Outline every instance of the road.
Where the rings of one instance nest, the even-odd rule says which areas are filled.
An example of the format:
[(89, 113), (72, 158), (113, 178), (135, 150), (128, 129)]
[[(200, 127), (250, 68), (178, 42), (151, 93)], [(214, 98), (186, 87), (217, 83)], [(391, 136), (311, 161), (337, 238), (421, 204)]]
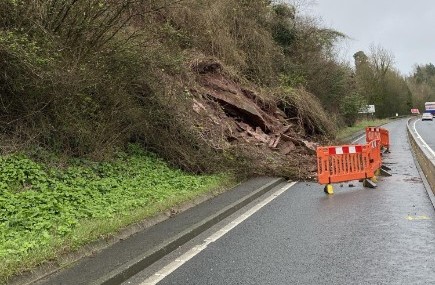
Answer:
[(435, 120), (433, 121), (423, 121), (419, 120), (415, 122), (415, 127), (417, 131), (430, 148), (434, 151), (435, 151)]
[[(327, 197), (319, 184), (301, 182), (294, 184), (282, 185), (268, 196), (254, 202), (129, 280), (122, 284), (154, 284), (161, 279), (160, 284), (365, 284), (435, 284), (435, 213), (412, 156), (406, 133), (406, 119), (387, 124), (391, 137), (391, 153), (385, 156), (384, 163), (391, 168), (393, 176), (380, 178), (377, 189), (364, 189), (358, 181), (335, 186), (335, 194)], [(243, 215), (246, 211), (250, 211), (248, 215)]]

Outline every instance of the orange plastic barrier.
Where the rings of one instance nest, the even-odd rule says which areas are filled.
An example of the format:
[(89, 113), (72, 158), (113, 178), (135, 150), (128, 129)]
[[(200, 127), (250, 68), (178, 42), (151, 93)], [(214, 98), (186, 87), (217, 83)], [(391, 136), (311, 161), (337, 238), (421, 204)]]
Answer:
[(368, 178), (374, 177), (374, 168), (376, 164), (377, 157), (373, 153), (373, 146), (369, 144), (365, 145), (332, 146), (330, 146), (317, 148), (318, 171), (318, 182), (321, 184), (328, 184)]
[(368, 143), (374, 140), (380, 140), (381, 138), (380, 129), (382, 128), (376, 127), (367, 127), (366, 130), (366, 142)]
[(381, 128), (380, 131), (380, 135), (381, 147), (385, 147), (388, 152), (389, 150), (390, 144), (389, 135), (389, 131), (385, 129)]
[(381, 148), (386, 148), (387, 151), (389, 151), (390, 144), (389, 141), (389, 131), (383, 128), (377, 127), (367, 127), (366, 130), (366, 142), (368, 143), (374, 140), (380, 140), (381, 146)]
[(381, 168), (382, 164), (381, 148), (381, 144), (380, 140), (374, 140), (370, 142), (369, 141), (368, 145), (370, 149), (369, 152), (369, 159), (371, 171), (375, 174), (377, 170)]

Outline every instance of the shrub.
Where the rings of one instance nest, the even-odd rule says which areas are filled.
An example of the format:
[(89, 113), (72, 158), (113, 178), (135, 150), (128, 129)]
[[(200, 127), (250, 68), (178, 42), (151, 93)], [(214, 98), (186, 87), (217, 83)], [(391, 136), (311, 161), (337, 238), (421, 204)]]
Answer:
[(318, 98), (302, 89), (293, 89), (287, 88), (279, 90), (275, 93), (279, 108), (283, 110), (290, 120), (296, 120), (300, 126), (300, 130), (305, 130), (305, 135), (310, 136), (323, 136), (334, 137), (336, 133), (336, 116), (328, 115)]

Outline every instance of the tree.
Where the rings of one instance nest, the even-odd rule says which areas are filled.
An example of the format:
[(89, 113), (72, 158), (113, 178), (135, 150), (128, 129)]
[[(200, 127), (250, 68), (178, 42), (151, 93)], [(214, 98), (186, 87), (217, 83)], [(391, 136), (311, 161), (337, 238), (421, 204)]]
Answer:
[(378, 80), (382, 80), (383, 78), (386, 74), (392, 67), (394, 63), (394, 55), (389, 51), (385, 49), (380, 46), (371, 45), (370, 50), (370, 60), (378, 79)]
[(423, 65), (416, 65), (413, 75), (407, 78), (407, 83), (411, 91), (414, 104), (413, 108), (414, 107), (418, 107), (420, 110), (424, 109), (424, 103), (428, 101), (435, 101), (435, 66), (431, 63)]
[(366, 105), (366, 101), (364, 97), (357, 93), (353, 93), (343, 98), (340, 105), (341, 112), (344, 118), (346, 125), (350, 127), (354, 125), (358, 117), (358, 113), (361, 108)]
[(379, 46), (372, 45), (368, 57), (362, 50), (354, 54), (355, 64), (355, 79), (357, 92), (365, 98), (368, 104), (372, 104), (376, 106), (376, 116), (383, 117), (393, 116), (397, 113), (407, 113), (412, 104), (412, 94), (408, 86), (404, 77), (394, 67), (394, 55), (389, 51)]

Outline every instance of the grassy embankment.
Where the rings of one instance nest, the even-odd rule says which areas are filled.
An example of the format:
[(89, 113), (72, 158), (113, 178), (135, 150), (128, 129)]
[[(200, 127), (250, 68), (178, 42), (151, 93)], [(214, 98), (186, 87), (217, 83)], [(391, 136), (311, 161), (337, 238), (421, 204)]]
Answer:
[(112, 162), (93, 162), (85, 160), (69, 161), (66, 167), (58, 157), (51, 157), (44, 161), (58, 161), (50, 164), (32, 159), (22, 154), (0, 156), (0, 283), (4, 283), (11, 276), (47, 260), (54, 260), (63, 253), (75, 250), (89, 242), (116, 233), (119, 229), (193, 198), (228, 186), (228, 177), (224, 175), (194, 175), (172, 169), (155, 155), (142, 151), (139, 147), (131, 146), (128, 152), (120, 152)]
[(379, 126), (387, 123), (392, 120), (390, 119), (375, 119), (371, 120), (363, 120), (359, 121), (354, 125), (351, 127), (347, 127), (339, 130), (336, 140), (339, 142), (343, 142), (354, 134), (365, 129), (366, 127), (371, 126)]

